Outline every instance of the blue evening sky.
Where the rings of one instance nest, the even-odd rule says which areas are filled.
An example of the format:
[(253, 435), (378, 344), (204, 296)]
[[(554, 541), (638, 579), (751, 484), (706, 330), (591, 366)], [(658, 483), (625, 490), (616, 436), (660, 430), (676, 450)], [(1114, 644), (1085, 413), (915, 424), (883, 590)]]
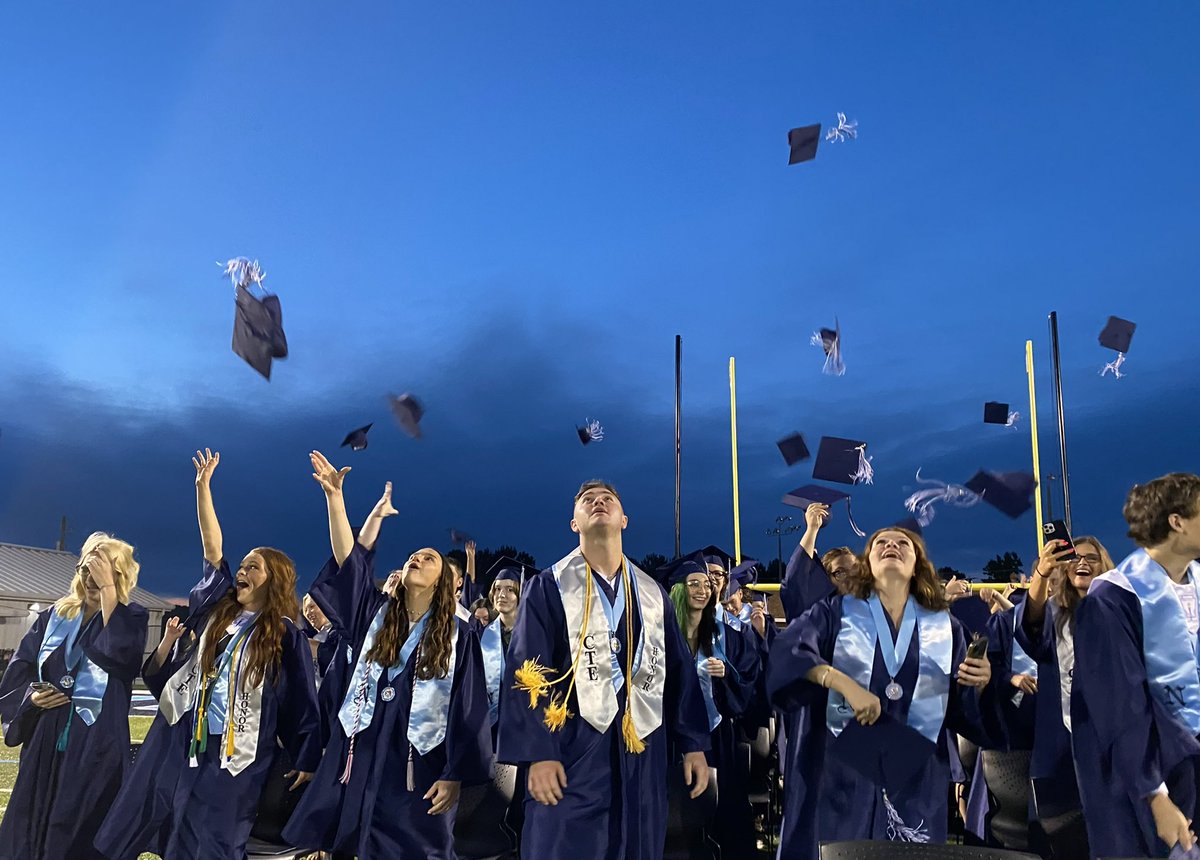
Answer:
[[(224, 453), (214, 486), (231, 556), (263, 543), (291, 552), (306, 583), (327, 554), (323, 500), (306, 463), (312, 447), (355, 467), (347, 482), (352, 517), (363, 517), (389, 478), (401, 511), (382, 536), (389, 564), (421, 545), (445, 546), (450, 525), (472, 532), (483, 545), (516, 544), (547, 565), (571, 549), (570, 499), (582, 479), (604, 475), (621, 488), (631, 522), (625, 546), (632, 557), (673, 550), (673, 352), (676, 333), (684, 342), (683, 547), (733, 543), (727, 361), (736, 355), (743, 553), (773, 557), (772, 525), (784, 491), (809, 481), (811, 462), (787, 470), (773, 443), (790, 431), (868, 440), (877, 480), (855, 490), (855, 515), (866, 529), (896, 521), (921, 474), (960, 483), (980, 468), (1030, 468), (1024, 341), (1035, 342), (1043, 471), (1058, 473), (1046, 314), (1058, 310), (1075, 531), (1099, 533), (1118, 557), (1130, 549), (1119, 512), (1129, 485), (1172, 470), (1200, 470), (1196, 446), (1200, 236), (1200, 4), (990, 2), (471, 3), (15, 4), (0, 12), (2, 330), (0, 364), (0, 540), (52, 547), (64, 513), (74, 548), (91, 529), (111, 530), (138, 545), (147, 588), (182, 594), (199, 568), (189, 453), (206, 444)], [(292, 353), (267, 383), (229, 351), (234, 293), (213, 262), (239, 255), (259, 258), (282, 305)], [(935, 562), (975, 571), (999, 551), (1034, 552), (1034, 515), (1014, 521), (986, 506), (941, 512), (925, 533)], [(815, 162), (786, 166), (789, 127), (834, 122), (839, 109), (860, 122), (859, 140), (821, 146)], [(1139, 324), (1121, 380), (1098, 374), (1111, 357), (1095, 338), (1110, 313)], [(412, 390), (426, 404), (425, 439), (409, 440), (386, 417), (387, 393)], [(810, 333), (839, 319), (848, 373), (825, 377)], [(1023, 417), (1016, 431), (980, 423), (983, 401), (1010, 400)], [(605, 441), (582, 448), (573, 430), (588, 415), (605, 424)], [(375, 420), (368, 450), (336, 449), (346, 431)], [(839, 515), (820, 543), (862, 545)]]

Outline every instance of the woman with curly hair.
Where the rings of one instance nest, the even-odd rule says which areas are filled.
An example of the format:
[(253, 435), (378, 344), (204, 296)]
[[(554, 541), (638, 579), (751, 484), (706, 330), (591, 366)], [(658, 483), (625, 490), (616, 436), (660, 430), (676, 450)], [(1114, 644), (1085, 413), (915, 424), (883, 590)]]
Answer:
[(774, 703), (783, 710), (811, 709), (809, 733), (793, 741), (807, 748), (794, 759), (802, 765), (788, 776), (796, 787), (788, 794), (780, 856), (816, 859), (818, 842), (863, 839), (927, 842), (945, 842), (950, 771), (944, 728), (983, 740), (981, 700), (992, 674), (986, 656), (968, 657), (965, 631), (948, 611), (944, 590), (919, 536), (905, 528), (891, 527), (877, 531), (868, 541), (857, 571), (844, 594), (816, 603), (777, 638), (768, 666), (768, 689)]
[(88, 859), (101, 857), (91, 844), (125, 775), (129, 742), (128, 716), (133, 682), (139, 673), (147, 632), (147, 610), (129, 600), (140, 568), (130, 544), (98, 531), (85, 540), (69, 593), (37, 616), (0, 681), (0, 715), (6, 728), (4, 741), (10, 746), (22, 745), (19, 770), (0, 829), (0, 856), (36, 860)]
[(292, 790), (309, 780), (321, 754), (312, 659), (306, 639), (293, 620), (299, 617), (294, 564), (282, 551), (261, 546), (247, 553), (234, 575), (224, 557), (222, 532), (214, 509), (210, 483), (220, 455), (206, 451), (195, 455), (197, 511), (204, 553), (204, 574), (189, 596), (188, 621), (169, 625), (161, 643), (143, 668), (143, 678), (159, 700), (159, 711), (133, 766), (95, 841), (102, 854), (114, 860), (132, 860), (145, 850), (175, 860), (242, 860), (266, 779), (281, 745), (294, 765)]
[(1015, 608), (1015, 642), (1037, 665), (1037, 673), (1018, 673), (1024, 686), (1018, 692), (1036, 693), (1030, 778), (1033, 782), (1035, 813), (1056, 848), (1055, 856), (1087, 858), (1088, 849), (1071, 746), (1071, 692), (1074, 673), (1076, 613), (1096, 576), (1113, 569), (1113, 559), (1096, 537), (1082, 536), (1074, 539), (1074, 547), (1064, 541), (1046, 542), (1033, 569), (1027, 596)]
[[(401, 569), (390, 573), (381, 592), (374, 582), (373, 561), (363, 548), (374, 544), (376, 530), (365, 528), (356, 543), (349, 525), (342, 489), (349, 466), (338, 471), (320, 452), (310, 454), (314, 477), (325, 492), (333, 554), (309, 592), (352, 650), (354, 663), (322, 762), (283, 835), (293, 844), (355, 854), (362, 860), (453, 859), (454, 812), (462, 782), (483, 782), (489, 778), (491, 749), (486, 688), (478, 640), (467, 623), (457, 618), (453, 574), (443, 555), (431, 547), (414, 551)], [(390, 484), (379, 504), (392, 514)]]

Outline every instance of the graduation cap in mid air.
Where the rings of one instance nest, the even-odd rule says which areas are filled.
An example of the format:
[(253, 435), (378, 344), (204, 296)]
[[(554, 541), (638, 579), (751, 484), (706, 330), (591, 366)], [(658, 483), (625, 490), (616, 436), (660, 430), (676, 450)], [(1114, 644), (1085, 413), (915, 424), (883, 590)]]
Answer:
[(873, 469), (870, 462), (871, 458), (866, 456), (867, 442), (836, 437), (821, 437), (812, 475), (813, 479), (848, 484), (864, 483), (869, 484), (873, 482)]
[(835, 504), (844, 500), (846, 504), (847, 516), (852, 529), (858, 537), (865, 537), (866, 533), (857, 525), (852, 514), (850, 494), (840, 490), (813, 484), (801, 487), (786, 493), (782, 499), (782, 503), (802, 509), (807, 509), (811, 504), (818, 503), (831, 507)]
[(349, 433), (345, 438), (339, 447), (351, 446), (352, 451), (361, 451), (368, 447), (368, 442), (367, 433), (374, 424), (368, 424)]
[(780, 440), (776, 443), (787, 465), (790, 466), (810, 458), (811, 454), (802, 435), (796, 432)]
[(1128, 353), (1132, 337), (1136, 328), (1136, 323), (1111, 315), (1099, 335), (1099, 342), (1102, 347), (1113, 350), (1119, 353)]
[(984, 415), (983, 419), (984, 423), (1005, 425), (1008, 423), (1009, 411), (1009, 404), (1005, 403), (988, 401), (984, 405)]
[(1021, 472), (998, 472), (981, 470), (967, 482), (964, 487), (981, 496), (982, 500), (1013, 519), (1018, 518), (1033, 506), (1032, 495), (1038, 485), (1032, 474)]
[(824, 374), (842, 376), (845, 372), (845, 367), (841, 352), (840, 324), (835, 317), (835, 325), (834, 329), (826, 328), (821, 328), (813, 334), (810, 340), (811, 344), (821, 347), (826, 357), (822, 370)]
[(403, 431), (412, 438), (421, 438), (421, 432), (419, 424), (424, 414), (424, 409), (418, 400), (412, 394), (406, 393), (398, 396), (389, 395), (390, 410)]
[(599, 421), (594, 419), (586, 418), (583, 426), (577, 426), (576, 430), (580, 441), (585, 446), (593, 442), (603, 441), (604, 437), (604, 430)]
[(821, 136), (821, 123), (791, 129), (788, 133), (788, 142), (790, 150), (788, 165), (790, 165), (814, 159), (816, 155)]
[(470, 535), (465, 532), (453, 528), (449, 529), (451, 542), (457, 544), (464, 544), (472, 539)]
[(283, 328), (280, 302), (276, 295), (266, 294), (259, 300), (246, 287), (239, 284), (236, 289), (235, 317), (231, 349), (267, 380), (271, 378), (272, 360), (286, 358), (288, 354), (287, 340)]

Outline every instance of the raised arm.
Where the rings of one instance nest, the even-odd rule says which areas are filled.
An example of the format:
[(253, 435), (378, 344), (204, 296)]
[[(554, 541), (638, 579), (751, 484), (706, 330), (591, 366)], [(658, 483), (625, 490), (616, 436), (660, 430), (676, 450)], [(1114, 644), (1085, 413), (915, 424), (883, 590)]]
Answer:
[(334, 559), (340, 567), (349, 555), (354, 546), (354, 539), (347, 515), (342, 488), (345, 476), (352, 468), (347, 466), (339, 470), (332, 466), (324, 455), (318, 451), (311, 451), (310, 460), (313, 470), (313, 478), (320, 484), (326, 495), (330, 538)]
[(386, 482), (384, 491), (361, 528), (357, 541), (364, 549), (371, 550), (377, 541), (383, 520), (398, 513), (392, 504), (392, 482)]
[(1050, 541), (1045, 544), (1034, 567), (1025, 603), (1023, 623), (1028, 629), (1039, 628), (1045, 615), (1045, 606), (1049, 595), (1050, 575), (1072, 548), (1064, 541)]
[(215, 511), (210, 486), (211, 477), (219, 462), (219, 452), (214, 454), (207, 447), (202, 454), (199, 450), (192, 460), (196, 470), (196, 490), (197, 512), (205, 560), (214, 567), (218, 567), (223, 557), (223, 537)]
[(815, 556), (817, 535), (829, 517), (829, 509), (827, 505), (819, 503), (812, 503), (806, 509), (805, 514), (806, 530), (801, 538), (800, 545), (811, 558)]

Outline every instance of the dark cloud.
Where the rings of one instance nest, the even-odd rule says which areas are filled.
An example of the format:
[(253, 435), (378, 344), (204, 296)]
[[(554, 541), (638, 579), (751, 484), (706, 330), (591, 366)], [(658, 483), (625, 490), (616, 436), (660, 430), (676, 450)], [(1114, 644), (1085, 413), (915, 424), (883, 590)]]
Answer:
[[(573, 493), (582, 480), (602, 475), (620, 486), (631, 522), (625, 545), (632, 556), (673, 552), (673, 423), (671, 338), (647, 349), (656, 367), (629, 384), (628, 364), (602, 345), (610, 330), (593, 331), (576, 318), (535, 330), (515, 318), (494, 313), (446, 342), (431, 358), (406, 354), (402, 335), (391, 357), (371, 352), (341, 386), (306, 391), (296, 379), (258, 386), (259, 397), (232, 397), (208, 385), (183, 385), (153, 405), (139, 404), (135, 394), (87, 387), (26, 362), (14, 362), (0, 390), (4, 418), (0, 446), (0, 540), (52, 547), (61, 515), (69, 516), (72, 549), (93, 529), (111, 530), (138, 545), (145, 586), (165, 595), (183, 594), (197, 575), (200, 558), (190, 454), (201, 445), (222, 451), (213, 489), (230, 556), (262, 544), (281, 547), (295, 558), (306, 584), (328, 553), (323, 496), (311, 477), (306, 453), (319, 447), (338, 465), (352, 465), (346, 495), (353, 520), (364, 518), (387, 480), (393, 480), (399, 516), (388, 522), (381, 542), (381, 562), (390, 565), (419, 545), (446, 546), (450, 526), (468, 530), (484, 545), (513, 544), (549, 565), (573, 545), (568, 527)], [(918, 466), (925, 476), (962, 483), (979, 468), (1024, 469), (1029, 461), (1028, 429), (986, 427), (975, 420), (978, 404), (946, 397), (923, 407), (917, 395), (831, 398), (820, 410), (795, 409), (762, 389), (749, 388), (738, 403), (742, 553), (769, 560), (777, 546), (764, 532), (781, 513), (802, 522), (802, 512), (779, 504), (783, 492), (808, 481), (810, 463), (786, 470), (773, 444), (793, 428), (815, 437), (853, 433), (870, 441), (876, 468), (875, 485), (854, 491), (856, 517), (865, 529), (899, 520)], [(1200, 403), (1113, 382), (1101, 402), (1068, 413), (1075, 530), (1099, 534), (1117, 557), (1128, 549), (1119, 509), (1130, 484), (1174, 469), (1197, 470), (1190, 428), (1200, 419)], [(683, 549), (713, 542), (733, 548), (728, 410), (719, 396), (695, 396), (685, 389)], [(941, 509), (927, 534), (936, 562), (975, 572), (994, 554), (1012, 549), (1029, 558), (1036, 543), (1032, 514), (1014, 522), (981, 505), (969, 510)], [(385, 395), (403, 390), (415, 392), (425, 403), (424, 438), (409, 440), (387, 418)], [(588, 415), (605, 423), (606, 441), (582, 447), (573, 428)], [(347, 431), (371, 420), (377, 423), (364, 452), (336, 448)], [(1045, 472), (1059, 472), (1053, 424), (1044, 414), (1042, 461)], [(842, 519), (837, 519), (821, 543), (860, 545)], [(285, 381), (294, 369), (281, 362), (276, 373)]]

